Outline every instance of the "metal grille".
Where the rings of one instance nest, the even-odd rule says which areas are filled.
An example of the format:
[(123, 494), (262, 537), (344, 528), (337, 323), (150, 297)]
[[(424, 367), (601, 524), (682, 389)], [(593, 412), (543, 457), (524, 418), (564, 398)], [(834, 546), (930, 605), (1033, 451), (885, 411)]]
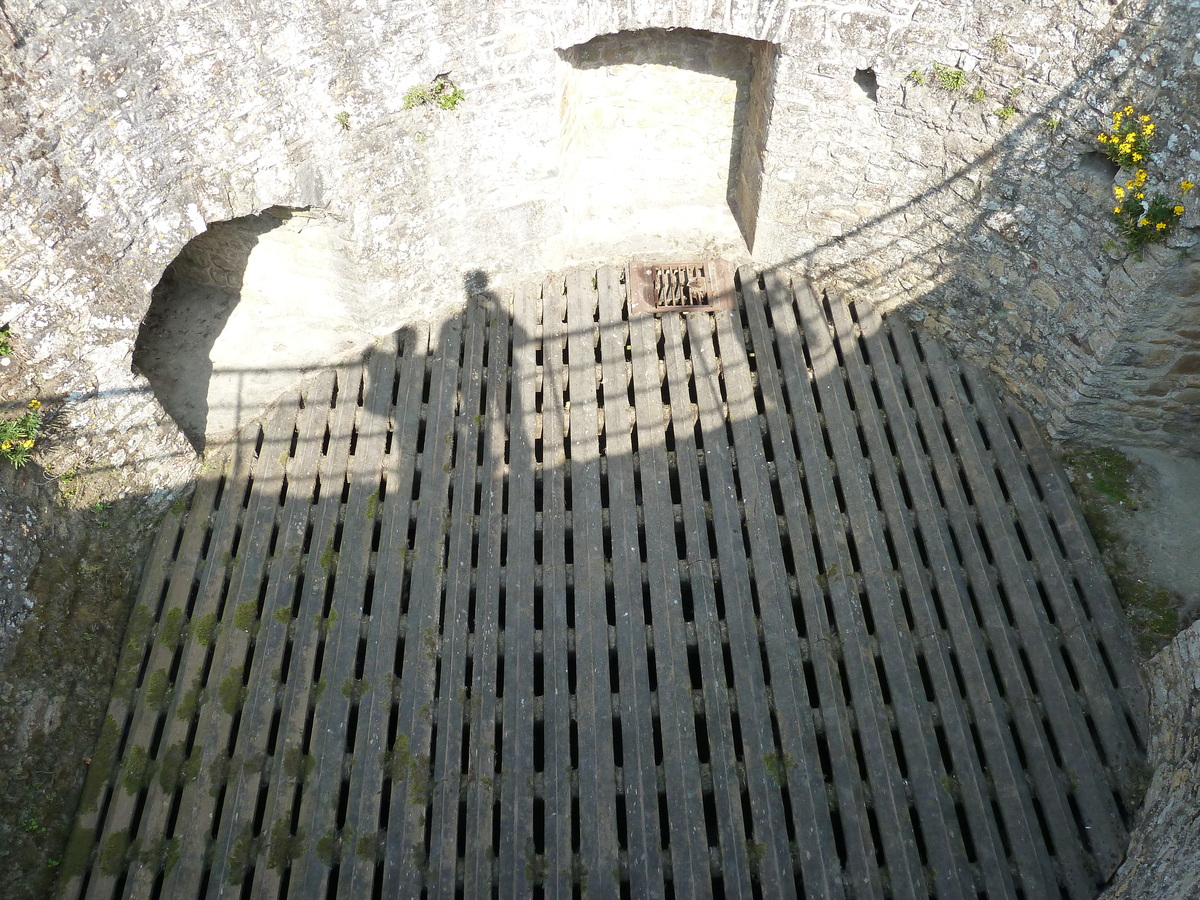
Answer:
[(473, 302), (434, 342), (418, 327), (361, 363), (324, 374), (239, 444), (221, 472), (201, 478), (188, 508), (169, 512), (147, 571), (81, 810), (63, 891), (66, 897), (460, 897), (1092, 896), (1121, 859), (1144, 756), (1136, 671), (1120, 611), (1065, 482), (1026, 412), (998, 396), (979, 373), (865, 306), (816, 297), (805, 283), (741, 272), (739, 310), (686, 317), (628, 317), (621, 272), (608, 268)]
[(731, 267), (724, 259), (661, 265), (632, 262), (629, 271), (631, 310), (632, 314), (649, 313), (729, 310), (734, 306), (735, 294)]

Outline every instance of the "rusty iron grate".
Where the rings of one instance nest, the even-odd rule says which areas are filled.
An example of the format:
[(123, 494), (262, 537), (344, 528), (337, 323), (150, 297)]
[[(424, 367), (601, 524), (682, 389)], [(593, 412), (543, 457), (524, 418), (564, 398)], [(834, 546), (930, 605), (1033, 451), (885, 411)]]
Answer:
[(735, 307), (732, 268), (726, 260), (708, 260), (660, 264), (633, 261), (629, 270), (631, 313), (650, 313), (730, 310)]

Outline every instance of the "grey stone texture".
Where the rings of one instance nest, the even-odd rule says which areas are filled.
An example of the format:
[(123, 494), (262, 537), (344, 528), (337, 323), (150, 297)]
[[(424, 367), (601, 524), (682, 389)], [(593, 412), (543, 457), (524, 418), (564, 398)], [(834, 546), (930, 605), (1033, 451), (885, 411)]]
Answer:
[[(2, 384), (7, 402), (36, 395), (69, 405), (76, 439), (59, 449), (61, 465), (139, 462), (126, 486), (137, 491), (176, 483), (190, 472), (190, 452), (130, 366), (130, 351), (155, 283), (187, 242), (211, 224), (279, 206), (321, 209), (335, 225), (358, 286), (350, 313), (366, 334), (386, 332), (413, 318), (438, 318), (462, 302), (464, 272), (534, 272), (573, 263), (562, 173), (577, 162), (564, 152), (562, 104), (571, 48), (618, 31), (686, 28), (763, 41), (743, 145), (762, 171), (738, 171), (734, 195), (758, 197), (740, 210), (756, 264), (805, 267), (817, 282), (911, 314), (959, 351), (988, 365), (1057, 432), (1197, 448), (1190, 422), (1197, 382), (1192, 261), (1199, 217), (1190, 208), (1178, 233), (1139, 262), (1114, 246), (1109, 173), (1094, 163), (1095, 136), (1114, 107), (1132, 102), (1160, 123), (1153, 169), (1170, 185), (1200, 170), (1195, 128), (1197, 12), (1184, 0), (976, 3), (888, 0), (861, 3), (737, 2), (415, 2), (309, 0), (201, 5), (153, 0), (96, 4), (5, 0), (18, 45), (0, 37), (0, 138), (9, 150), (0, 172), (0, 303), (27, 350), (20, 383)], [(467, 94), (459, 109), (404, 108), (404, 91), (446, 73)], [(929, 72), (935, 62), (966, 71), (967, 89), (948, 92)], [(875, 75), (874, 98), (855, 79), (860, 69)], [(1005, 103), (1016, 111), (1006, 122), (994, 113)]]
[(1180, 634), (1175, 641), (1154, 658), (1150, 665), (1152, 735), (1148, 760), (1155, 771), (1140, 812), (1140, 823), (1132, 837), (1129, 853), (1101, 900), (1194, 900), (1200, 896), (1200, 830), (1197, 826), (1200, 798), (1200, 710), (1200, 621)]
[[(337, 267), (356, 287), (339, 299), (362, 342), (416, 319), (441, 319), (462, 304), (466, 273), (484, 272), (498, 289), (509, 274), (534, 274), (584, 260), (566, 237), (577, 228), (564, 194), (572, 165), (562, 110), (572, 48), (621, 31), (687, 28), (766, 43), (756, 46), (733, 191), (745, 245), (720, 248), (761, 267), (802, 267), (816, 283), (911, 316), (962, 354), (988, 366), (1057, 434), (1199, 451), (1195, 412), (1200, 393), (1200, 216), (1191, 204), (1174, 236), (1137, 258), (1123, 251), (1111, 219), (1113, 173), (1094, 152), (1113, 109), (1131, 102), (1159, 123), (1150, 189), (1199, 179), (1200, 12), (1190, 0), (867, 0), (803, 3), (798, 0), (564, 0), (231, 0), (213, 5), (174, 0), (3, 0), (0, 26), (0, 321), (15, 333), (16, 363), (0, 370), (0, 415), (39, 397), (55, 420), (55, 436), (36, 457), (49, 470), (111, 477), (111, 496), (165, 497), (188, 481), (199, 463), (192, 447), (132, 364), (135, 341), (163, 273), (186, 245), (210, 225), (280, 207), (318, 211), (336, 239)], [(36, 517), (14, 507), (3, 521), (13, 536), (2, 552), (14, 584), (31, 564)], [(458, 109), (405, 105), (405, 91), (446, 74), (466, 95)], [(694, 251), (651, 236), (644, 245), (612, 246), (608, 253)], [(932, 73), (934, 63), (963, 70), (967, 87), (948, 91)], [(639, 155), (627, 149), (606, 162), (638, 173)]]

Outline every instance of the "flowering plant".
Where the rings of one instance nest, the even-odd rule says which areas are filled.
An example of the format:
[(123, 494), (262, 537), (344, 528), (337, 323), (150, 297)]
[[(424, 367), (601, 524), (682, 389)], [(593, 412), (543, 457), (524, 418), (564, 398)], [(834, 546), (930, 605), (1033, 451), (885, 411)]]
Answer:
[[(1140, 252), (1146, 244), (1162, 240), (1170, 234), (1185, 211), (1183, 201), (1160, 191), (1147, 197), (1148, 174), (1144, 161), (1150, 150), (1156, 127), (1148, 115), (1137, 115), (1134, 107), (1128, 105), (1113, 112), (1113, 131), (1099, 133), (1098, 139), (1106, 155), (1121, 167), (1134, 169), (1133, 177), (1113, 187), (1115, 202), (1113, 213), (1119, 230), (1126, 240), (1127, 250)], [(1181, 193), (1185, 195), (1194, 187), (1192, 182), (1185, 180), (1180, 183)]]
[(30, 460), (35, 442), (43, 424), (39, 411), (41, 404), (36, 398), (28, 403), (28, 410), (15, 419), (0, 419), (0, 459), (5, 459), (18, 468)]
[(1155, 133), (1155, 125), (1148, 115), (1137, 115), (1133, 106), (1128, 106), (1113, 112), (1112, 132), (1100, 132), (1098, 139), (1106, 156), (1122, 168), (1139, 168), (1149, 153), (1150, 145)]

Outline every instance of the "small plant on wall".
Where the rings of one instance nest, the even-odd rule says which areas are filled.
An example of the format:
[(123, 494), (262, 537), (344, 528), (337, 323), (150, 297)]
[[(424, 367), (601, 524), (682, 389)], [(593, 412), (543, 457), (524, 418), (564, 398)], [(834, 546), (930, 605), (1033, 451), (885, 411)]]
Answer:
[(404, 109), (411, 109), (422, 105), (433, 104), (444, 110), (455, 110), (466, 96), (464, 91), (453, 83), (447, 75), (438, 75), (429, 85), (416, 85), (408, 89), (402, 97), (402, 104)]
[(1183, 198), (1194, 186), (1191, 181), (1183, 180), (1180, 184), (1178, 197), (1163, 191), (1149, 192), (1147, 188), (1150, 177), (1146, 166), (1155, 134), (1155, 124), (1149, 115), (1139, 115), (1133, 106), (1128, 105), (1112, 113), (1112, 131), (1101, 131), (1098, 140), (1106, 156), (1123, 169), (1134, 169), (1134, 174), (1121, 185), (1113, 186), (1114, 200), (1113, 215), (1119, 231), (1125, 239), (1127, 250), (1141, 253), (1146, 245), (1163, 240), (1173, 232), (1176, 224), (1185, 212)]
[(1112, 118), (1113, 124), (1111, 132), (1102, 131), (1098, 137), (1102, 150), (1108, 158), (1122, 168), (1138, 168), (1150, 151), (1150, 145), (1154, 136), (1155, 126), (1149, 115), (1137, 115), (1133, 106), (1127, 106), (1115, 111)]
[(29, 402), (26, 411), (16, 418), (0, 419), (0, 458), (19, 468), (29, 461), (43, 423), (39, 411), (42, 404), (36, 399)]

